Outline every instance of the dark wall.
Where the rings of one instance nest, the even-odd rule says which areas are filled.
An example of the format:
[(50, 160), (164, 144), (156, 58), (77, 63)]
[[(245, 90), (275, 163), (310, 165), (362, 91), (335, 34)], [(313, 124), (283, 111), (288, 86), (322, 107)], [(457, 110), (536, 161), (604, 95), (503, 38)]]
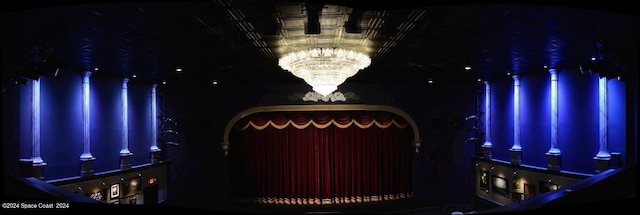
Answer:
[[(558, 73), (558, 146), (562, 155), (562, 170), (590, 174), (595, 173), (595, 163), (592, 158), (599, 152), (599, 75), (589, 73), (583, 74), (570, 70), (563, 70)], [(550, 138), (551, 114), (550, 77), (549, 73), (522, 74), (520, 91), (521, 99), (521, 128), (522, 164), (545, 168), (548, 162), (545, 154), (551, 147)], [(510, 161), (511, 157), (509, 150), (513, 144), (513, 79), (499, 79), (491, 82), (491, 99), (492, 117), (491, 122), (492, 128), (491, 141), (494, 147), (492, 158), (505, 161)], [(608, 107), (608, 152), (624, 152), (625, 138), (625, 90), (624, 82), (614, 79), (608, 79), (607, 83)]]
[[(317, 104), (326, 102), (303, 101), (297, 96), (311, 90), (304, 84), (264, 84), (222, 83), (216, 87), (206, 84), (178, 81), (158, 86), (158, 115), (174, 118), (179, 123), (173, 127), (180, 133), (171, 137), (178, 145), (167, 146), (164, 151), (172, 162), (169, 168), (169, 188), (168, 202), (185, 206), (209, 208), (224, 207), (233, 191), (229, 189), (229, 164), (221, 149), (225, 127), (232, 117), (246, 109), (258, 106), (288, 104)], [(410, 115), (417, 125), (423, 142), (419, 152), (414, 155), (414, 195), (417, 199), (438, 203), (472, 204), (473, 198), (473, 177), (470, 163), (478, 142), (464, 142), (468, 138), (474, 136), (467, 128), (474, 126), (474, 121), (464, 121), (465, 117), (476, 113), (476, 107), (483, 107), (484, 83), (462, 83), (404, 84), (397, 83), (379, 84), (347, 82), (338, 91), (352, 95), (351, 99), (342, 103), (387, 105), (401, 109)], [(50, 179), (79, 176), (79, 157), (82, 152), (82, 79), (80, 74), (70, 73), (58, 78), (41, 77), (41, 103), (42, 157), (48, 165), (45, 169), (45, 178)], [(597, 76), (578, 75), (569, 71), (561, 71), (559, 78), (559, 146), (562, 151), (563, 169), (585, 173), (593, 173), (595, 166), (592, 158), (598, 151), (598, 129)], [(97, 159), (93, 170), (100, 172), (117, 169), (121, 142), (121, 79), (93, 74), (91, 79), (91, 153)], [(549, 74), (522, 75), (521, 96), (521, 129), (524, 164), (545, 168), (547, 163), (545, 155), (549, 148), (550, 124)], [(17, 169), (17, 158), (29, 158), (31, 154), (30, 130), (30, 82), (25, 85), (14, 85), (3, 93), (3, 124), (14, 125), (19, 129), (3, 129), (4, 142), (19, 142), (19, 153), (5, 155), (5, 169)], [(151, 84), (132, 80), (129, 83), (129, 149), (133, 154), (132, 165), (149, 163), (149, 148), (151, 144)], [(492, 141), (494, 145), (494, 159), (510, 161), (509, 149), (513, 143), (513, 79), (492, 80)], [(609, 82), (609, 151), (625, 152), (625, 84), (612, 78)], [(16, 149), (18, 144), (6, 144), (3, 149)], [(233, 156), (233, 143), (231, 143), (229, 156)]]
[[(40, 103), (41, 135), (41, 157), (47, 165), (45, 169), (45, 180), (79, 176), (80, 170), (80, 156), (83, 152), (82, 101), (82, 76), (78, 73), (68, 73), (55, 78), (43, 77), (39, 78), (41, 97)], [(93, 168), (95, 172), (101, 172), (119, 169), (119, 154), (122, 144), (122, 79), (106, 76), (97, 73), (91, 76), (90, 89), (90, 152), (95, 159)], [(129, 150), (134, 154), (131, 161), (132, 165), (144, 164), (149, 162), (149, 149), (151, 142), (151, 108), (150, 104), (151, 92), (151, 84), (130, 82), (128, 91), (129, 123)], [(14, 106), (7, 106), (7, 108), (20, 107), (14, 112), (19, 113), (19, 119), (11, 123), (18, 123), (20, 131), (18, 135), (20, 150), (19, 158), (24, 159), (31, 158), (32, 153), (31, 123), (31, 88), (33, 83), (30, 79), (26, 85), (17, 85), (7, 94), (16, 93), (20, 95), (20, 102)]]

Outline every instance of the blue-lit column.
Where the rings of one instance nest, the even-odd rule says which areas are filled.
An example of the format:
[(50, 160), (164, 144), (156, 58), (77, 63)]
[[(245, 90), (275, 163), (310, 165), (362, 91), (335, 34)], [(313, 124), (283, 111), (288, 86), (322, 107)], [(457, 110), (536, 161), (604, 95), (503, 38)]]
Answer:
[(81, 169), (80, 176), (89, 176), (94, 174), (93, 166), (93, 162), (95, 159), (90, 152), (90, 78), (91, 72), (87, 71), (83, 73), (82, 86), (82, 92), (83, 96), (82, 100), (83, 106), (82, 105), (83, 129), (83, 152), (80, 157)]
[(558, 148), (558, 73), (557, 69), (549, 69), (549, 73), (551, 74), (551, 130), (551, 136), (550, 141), (551, 145), (549, 150), (546, 154), (548, 158), (548, 169), (550, 170), (559, 171), (561, 167), (561, 152)]
[(131, 167), (130, 160), (131, 156), (133, 155), (128, 148), (129, 143), (128, 138), (128, 84), (129, 78), (122, 78), (122, 90), (121, 94), (122, 102), (122, 131), (121, 136), (122, 140), (122, 144), (120, 152), (120, 169), (128, 169)]
[(491, 103), (490, 105), (491, 97), (491, 89), (489, 81), (484, 81), (485, 87), (485, 141), (482, 146), (483, 150), (483, 157), (487, 159), (491, 159), (492, 157), (492, 148), (493, 148), (490, 137), (491, 131)]
[(609, 169), (610, 167), (611, 154), (608, 151), (608, 124), (607, 91), (607, 81), (608, 81), (606, 77), (600, 77), (599, 80), (599, 150), (594, 159), (596, 163), (596, 173)]
[(40, 152), (40, 143), (41, 138), (40, 133), (41, 130), (40, 125), (40, 80), (32, 80), (32, 89), (31, 104), (32, 102), (31, 111), (31, 124), (32, 156), (31, 160), (33, 169), (32, 170), (33, 177), (44, 179), (44, 168), (46, 164), (41, 157)]
[(151, 163), (158, 163), (159, 161), (160, 150), (157, 145), (157, 137), (158, 137), (157, 133), (158, 129), (157, 120), (157, 97), (156, 92), (157, 84), (153, 84), (152, 86), (151, 93), (151, 136), (152, 134), (151, 141), (150, 153), (151, 155)]
[(520, 143), (520, 77), (517, 75), (513, 75), (513, 94), (514, 98), (513, 103), (514, 122), (513, 129), (513, 144), (510, 149), (511, 153), (511, 164), (520, 165), (521, 161), (522, 149)]

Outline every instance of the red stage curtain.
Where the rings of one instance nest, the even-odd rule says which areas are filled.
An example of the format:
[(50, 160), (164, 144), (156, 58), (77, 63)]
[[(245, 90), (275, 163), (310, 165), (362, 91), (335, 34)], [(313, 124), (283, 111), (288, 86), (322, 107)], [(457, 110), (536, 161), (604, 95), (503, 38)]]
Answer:
[(329, 204), (374, 201), (406, 198), (412, 196), (412, 130), (402, 118), (386, 112), (368, 111), (348, 111), (344, 112), (273, 112), (252, 114), (239, 121), (231, 135), (232, 181), (234, 199), (282, 204)]

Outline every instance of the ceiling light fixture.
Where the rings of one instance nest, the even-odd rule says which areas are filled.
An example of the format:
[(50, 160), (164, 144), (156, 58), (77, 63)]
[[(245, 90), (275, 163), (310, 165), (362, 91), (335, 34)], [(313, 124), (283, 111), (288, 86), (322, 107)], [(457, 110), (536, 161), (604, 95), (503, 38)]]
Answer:
[(284, 69), (289, 71), (294, 75), (302, 79), (313, 88), (313, 90), (325, 96), (336, 90), (338, 86), (344, 82), (348, 78), (354, 75), (360, 70), (369, 66), (371, 62), (371, 58), (364, 54), (359, 52), (337, 48), (316, 48), (312, 49), (294, 52), (284, 55), (279, 61), (279, 66)]

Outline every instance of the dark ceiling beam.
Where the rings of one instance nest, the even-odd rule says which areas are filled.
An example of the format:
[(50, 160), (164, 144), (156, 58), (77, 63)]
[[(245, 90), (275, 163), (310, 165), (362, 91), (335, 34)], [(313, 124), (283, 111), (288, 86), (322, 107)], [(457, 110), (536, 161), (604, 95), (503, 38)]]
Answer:
[(349, 15), (348, 21), (345, 22), (345, 32), (348, 33), (362, 33), (361, 22), (363, 15), (365, 11), (364, 9), (356, 8), (355, 7)]
[(321, 32), (321, 27), (319, 19), (323, 9), (324, 5), (323, 3), (318, 3), (308, 2), (304, 4), (306, 5), (305, 6), (307, 18), (307, 23), (305, 23), (305, 34), (320, 34)]

